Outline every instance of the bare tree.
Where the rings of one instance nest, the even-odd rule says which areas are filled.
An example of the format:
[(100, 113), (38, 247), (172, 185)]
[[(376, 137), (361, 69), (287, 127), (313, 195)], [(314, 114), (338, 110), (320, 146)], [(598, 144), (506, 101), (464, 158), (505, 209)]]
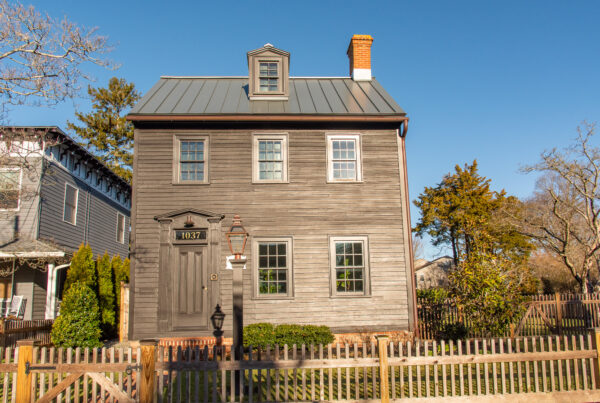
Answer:
[(28, 7), (5, 0), (0, 0), (0, 104), (4, 108), (8, 105), (52, 105), (78, 94), (80, 79), (90, 79), (89, 75), (79, 68), (83, 63), (111, 68), (115, 66), (102, 56), (113, 49), (108, 46), (107, 37), (98, 35), (95, 28), (90, 29), (76, 25), (65, 18), (59, 21), (37, 11), (32, 6)]
[(520, 230), (534, 239), (541, 247), (558, 256), (579, 285), (582, 292), (586, 293), (592, 290), (590, 271), (595, 267), (600, 270), (600, 149), (591, 144), (595, 130), (595, 124), (584, 123), (583, 127), (579, 127), (577, 139), (573, 145), (561, 151), (555, 149), (541, 153), (541, 162), (523, 169), (527, 172), (540, 172), (544, 175), (537, 181), (535, 194), (524, 202), (521, 214)]
[(414, 233), (412, 236), (413, 256), (415, 260), (424, 258), (424, 246), (423, 239)]

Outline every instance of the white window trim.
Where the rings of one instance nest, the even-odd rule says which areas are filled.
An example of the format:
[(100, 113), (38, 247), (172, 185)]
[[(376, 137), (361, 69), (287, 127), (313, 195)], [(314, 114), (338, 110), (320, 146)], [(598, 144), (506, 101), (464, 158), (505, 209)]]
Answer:
[[(75, 186), (65, 182), (65, 186), (63, 202), (63, 222), (65, 222), (71, 225), (76, 226), (77, 224), (78, 206), (79, 188)], [(74, 218), (74, 222), (72, 222), (65, 220), (66, 198), (67, 190), (67, 186), (69, 186), (75, 189), (75, 207)]]
[[(210, 184), (210, 151), (209, 136), (203, 135), (185, 134), (187, 135), (174, 135), (173, 139), (173, 174), (172, 183), (182, 185), (197, 185)], [(182, 181), (180, 178), (180, 147), (181, 141), (204, 141), (204, 181)]]
[[(253, 133), (252, 169), (253, 170), (252, 179), (252, 183), (289, 183), (288, 176), (288, 133)], [(260, 179), (259, 164), (259, 140), (282, 140), (282, 179)]]
[(17, 207), (13, 209), (4, 209), (0, 208), (0, 211), (20, 211), (22, 186), (23, 170), (19, 167), (2, 167), (1, 169), (0, 167), (0, 172), (13, 171), (19, 171), (18, 180), (18, 192)]
[[(294, 299), (294, 284), (293, 261), (293, 237), (252, 237), (252, 252), (253, 262), (252, 267), (253, 289), (253, 299)], [(266, 243), (271, 242), (287, 243), (286, 249), (287, 255), (286, 259), (288, 270), (287, 277), (287, 294), (259, 294), (259, 278), (258, 274), (259, 264), (259, 255), (258, 250), (259, 243)]]
[[(357, 134), (326, 134), (327, 150), (327, 183), (339, 183), (362, 182), (362, 151), (361, 136)], [(356, 166), (356, 178), (352, 179), (334, 178), (333, 175), (333, 148), (332, 144), (333, 140), (355, 140)]]
[[(116, 226), (117, 232), (116, 237), (116, 241), (121, 244), (125, 244), (125, 230), (126, 220), (124, 215), (120, 213), (117, 213), (117, 228)], [(122, 239), (120, 239), (119, 227), (119, 223), (121, 216), (123, 220), (123, 226)]]
[[(371, 297), (370, 274), (370, 254), (368, 236), (330, 236), (329, 239), (330, 283), (330, 292), (332, 297), (348, 298), (355, 297)], [(362, 241), (363, 245), (364, 283), (363, 292), (337, 292), (336, 281), (336, 263), (335, 242), (355, 242), (357, 241)]]

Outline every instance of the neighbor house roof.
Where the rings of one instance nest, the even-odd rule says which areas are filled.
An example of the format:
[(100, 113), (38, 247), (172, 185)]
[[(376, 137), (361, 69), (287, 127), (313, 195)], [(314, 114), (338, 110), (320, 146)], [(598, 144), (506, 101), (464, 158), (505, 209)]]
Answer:
[(65, 253), (61, 248), (44, 241), (28, 239), (16, 239), (0, 246), (0, 258), (33, 258), (64, 257)]
[(352, 116), (361, 117), (367, 116), (396, 118), (405, 116), (405, 112), (392, 98), (375, 79), (368, 81), (355, 81), (347, 77), (331, 77), (321, 78), (289, 77), (289, 100), (248, 100), (248, 77), (161, 77), (158, 83), (138, 102), (129, 115), (130, 120), (144, 120), (144, 116), (159, 115), (163, 116), (234, 115), (238, 116), (275, 115), (283, 116), (298, 115)]

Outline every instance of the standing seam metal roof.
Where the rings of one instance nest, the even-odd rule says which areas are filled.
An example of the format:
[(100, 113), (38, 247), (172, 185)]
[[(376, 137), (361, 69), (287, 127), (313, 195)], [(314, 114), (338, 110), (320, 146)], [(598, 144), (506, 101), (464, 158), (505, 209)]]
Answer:
[(210, 115), (277, 114), (288, 115), (292, 114), (321, 115), (405, 115), (404, 111), (375, 79), (368, 81), (354, 81), (350, 78), (304, 78), (289, 78), (289, 100), (260, 100), (250, 101), (248, 97), (248, 77), (162, 77), (131, 111), (130, 115)]

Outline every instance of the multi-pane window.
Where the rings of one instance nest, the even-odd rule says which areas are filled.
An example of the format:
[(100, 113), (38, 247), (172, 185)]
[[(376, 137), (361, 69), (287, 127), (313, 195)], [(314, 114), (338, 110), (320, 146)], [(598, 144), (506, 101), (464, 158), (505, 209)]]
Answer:
[(123, 214), (117, 213), (117, 242), (124, 244), (125, 240), (125, 218)]
[(255, 134), (253, 142), (253, 163), (254, 167), (253, 178), (253, 182), (287, 182), (287, 134)]
[(78, 196), (78, 189), (68, 184), (65, 184), (64, 208), (63, 213), (63, 220), (71, 224), (76, 225), (77, 206)]
[(259, 62), (259, 92), (275, 92), (279, 91), (279, 83), (278, 62)]
[(205, 145), (204, 141), (188, 141), (182, 140), (180, 144), (180, 177), (182, 181), (204, 181), (205, 169)]
[(258, 244), (258, 286), (259, 294), (282, 294), (287, 295), (287, 277), (288, 273), (287, 266), (287, 243), (283, 242), (267, 242)]
[(328, 181), (361, 181), (360, 151), (360, 144), (358, 136), (344, 136), (332, 135), (328, 137)]
[(363, 246), (362, 242), (335, 242), (335, 248), (336, 292), (364, 292), (364, 265)]
[(259, 140), (259, 179), (264, 180), (283, 180), (283, 159), (282, 140)]
[(19, 204), (21, 180), (21, 172), (19, 168), (5, 168), (0, 170), (0, 210), (16, 210), (19, 208)]
[(332, 293), (335, 295), (365, 295), (369, 293), (368, 272), (368, 256), (367, 241), (366, 237), (335, 237), (330, 239), (332, 270), (333, 281), (332, 282)]

